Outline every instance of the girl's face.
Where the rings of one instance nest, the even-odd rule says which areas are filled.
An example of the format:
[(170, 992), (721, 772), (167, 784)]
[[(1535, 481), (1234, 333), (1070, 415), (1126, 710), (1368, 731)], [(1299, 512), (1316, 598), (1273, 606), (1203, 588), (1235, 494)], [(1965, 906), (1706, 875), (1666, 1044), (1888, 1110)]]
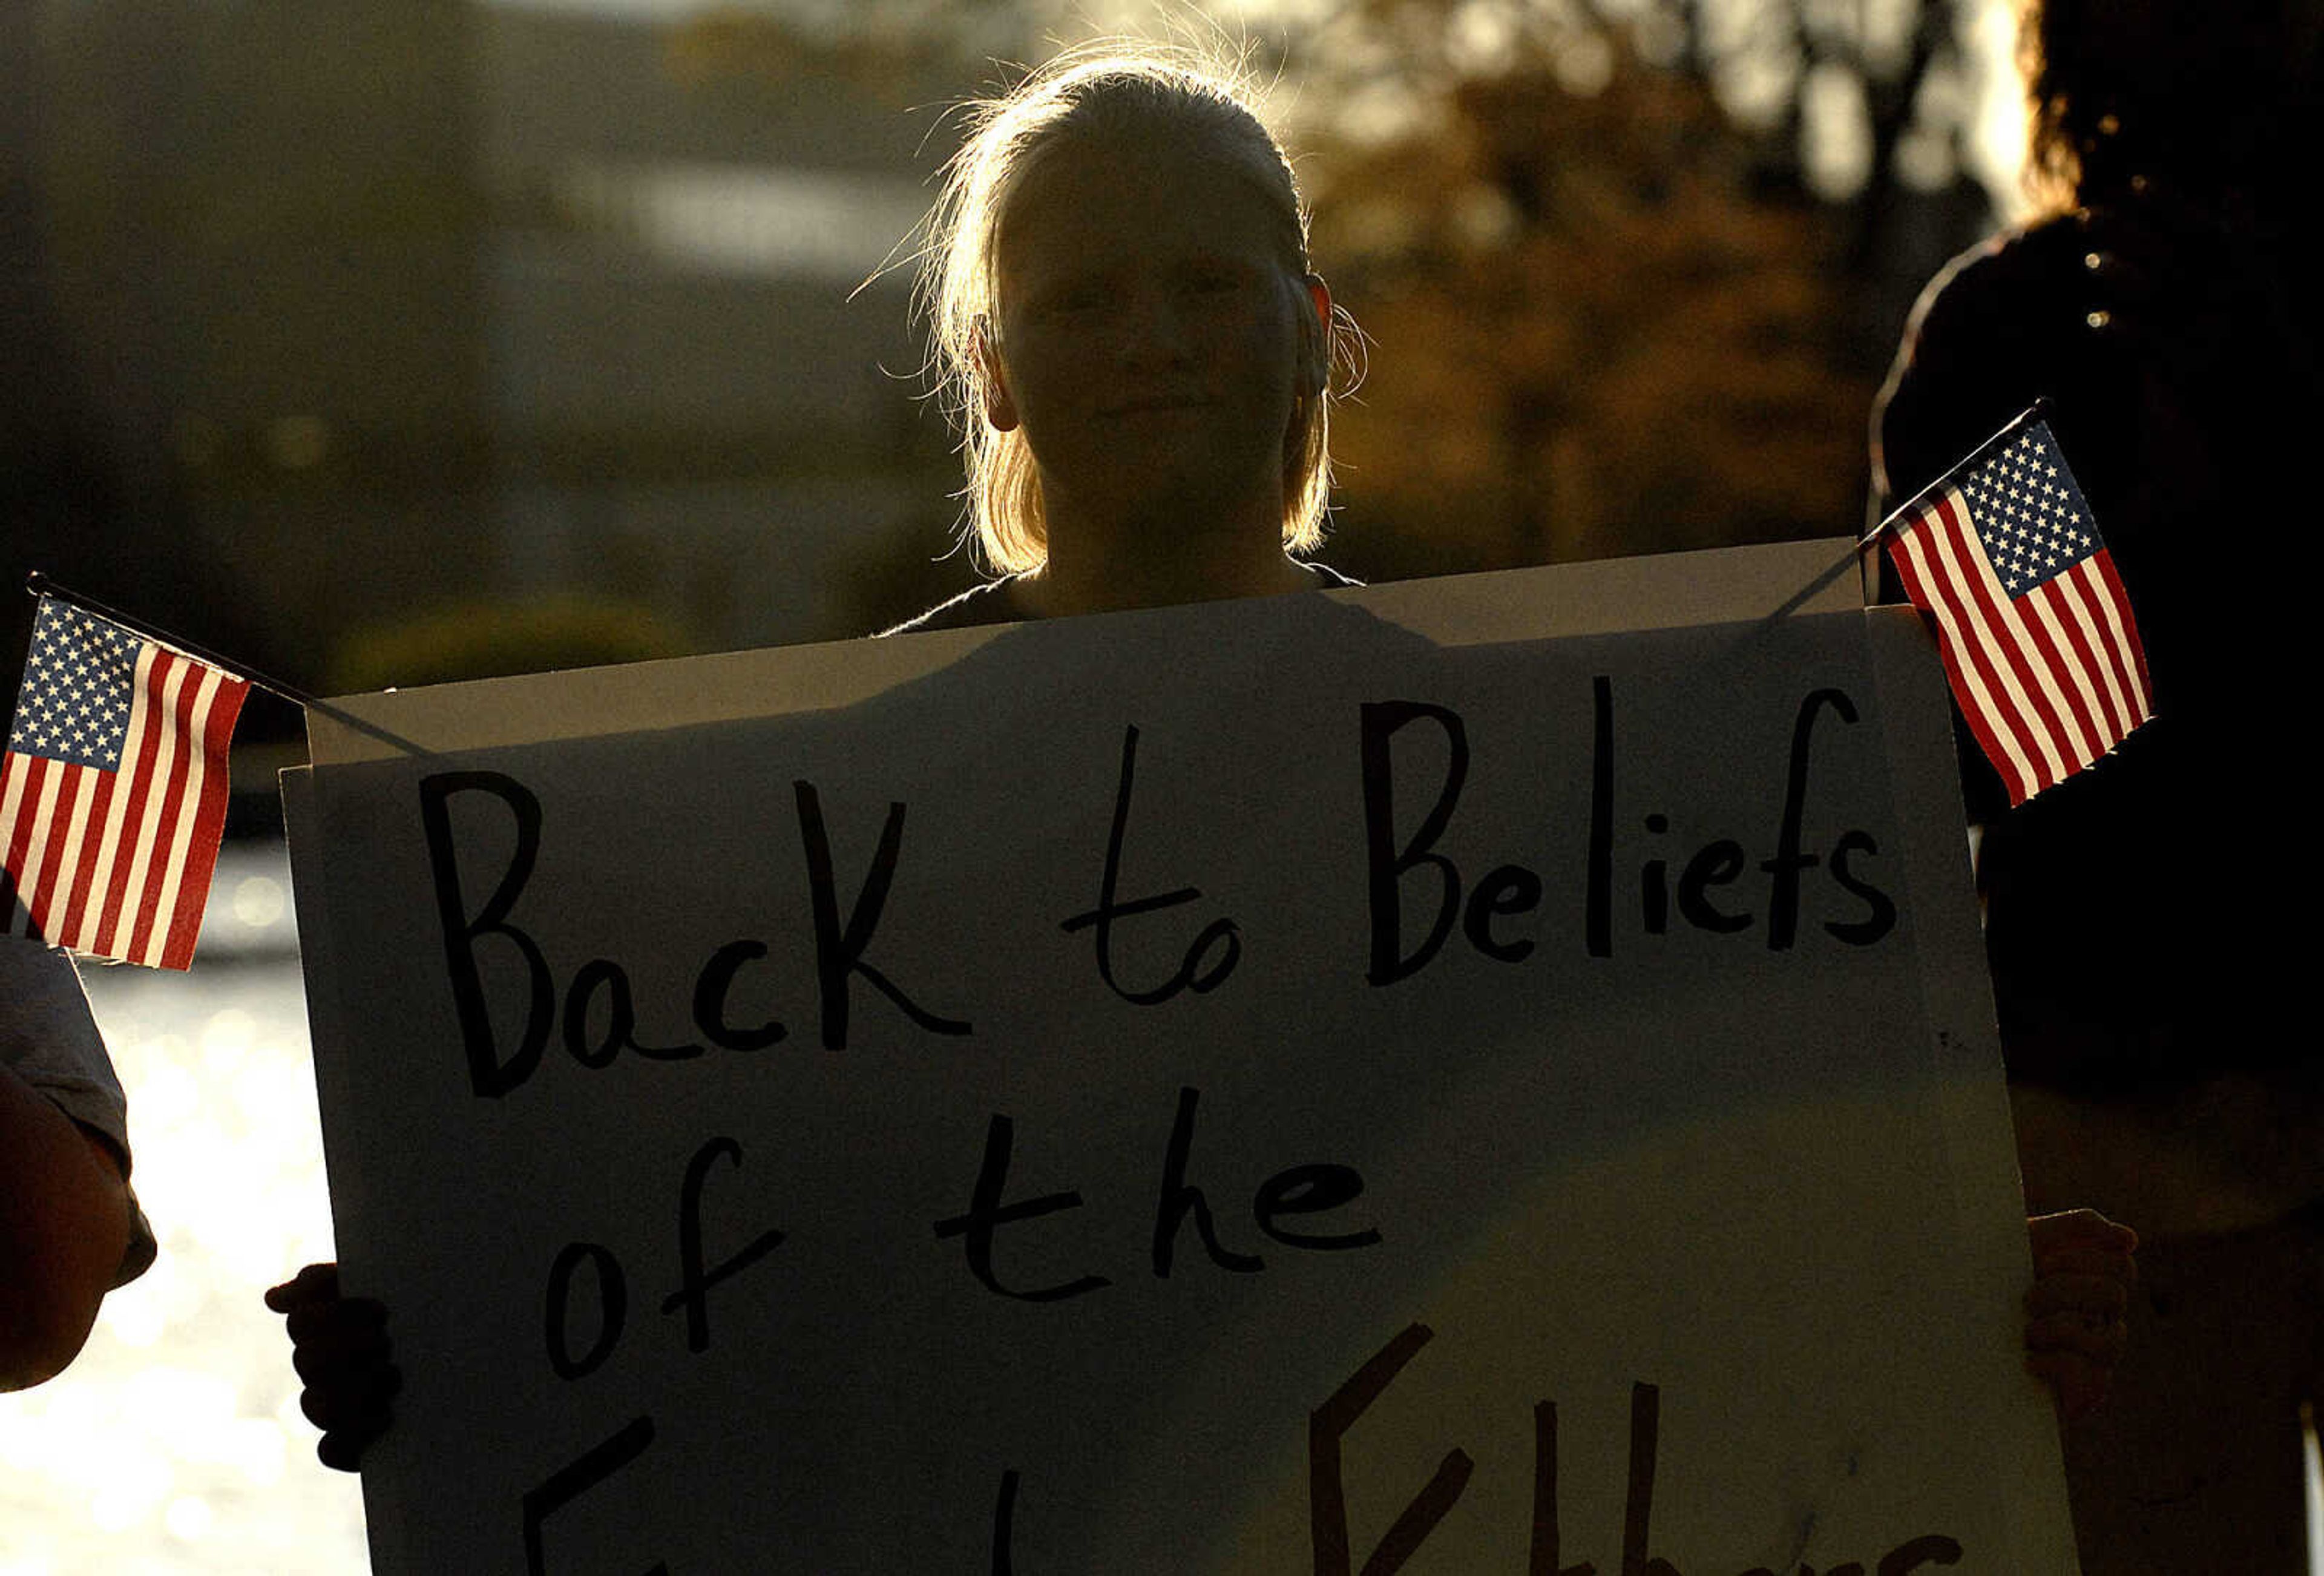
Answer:
[(1297, 394), (1319, 369), (1321, 281), (1304, 281), (1285, 263), (1275, 211), (1247, 174), (1198, 149), (1128, 145), (1117, 140), (1076, 137), (1050, 150), (1018, 187), (996, 242), (998, 345), (989, 349), (987, 419), (1004, 431), (1021, 425), (1038, 467), (1051, 521), (1075, 512), (1200, 529), (1259, 513), (1279, 530), (1284, 441)]

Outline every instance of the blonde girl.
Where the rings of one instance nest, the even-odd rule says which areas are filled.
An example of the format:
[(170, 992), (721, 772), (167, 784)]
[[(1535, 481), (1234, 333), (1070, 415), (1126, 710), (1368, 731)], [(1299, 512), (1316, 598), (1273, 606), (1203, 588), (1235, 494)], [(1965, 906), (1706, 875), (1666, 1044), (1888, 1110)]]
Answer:
[[(1144, 50), (1067, 56), (1003, 97), (971, 106), (970, 133), (930, 221), (920, 300), (931, 327), (933, 364), (962, 435), (968, 475), (966, 530), (995, 578), (900, 627), (921, 630), (1313, 589), (1350, 581), (1300, 557), (1320, 544), (1331, 484), (1326, 424), (1334, 368), (1353, 366), (1356, 331), (1307, 259), (1305, 211), (1286, 155), (1231, 77), (1174, 52)], [(317, 1451), (325, 1464), (352, 1470), (389, 1421), (398, 1378), (379, 1302), (340, 1297), (335, 1265), (313, 1265), (267, 1295), (296, 1346), (305, 1415), (325, 1431)], [(2034, 1222), (2038, 1277), (2029, 1313), (2029, 1360), (2071, 1405), (2101, 1391), (2116, 1354), (2108, 1314), (2118, 1311), (2133, 1238), (2087, 1211)]]
[(913, 629), (1290, 591), (1347, 581), (1298, 558), (1321, 544), (1329, 495), (1328, 416), (1334, 365), (1351, 365), (1356, 334), (1307, 257), (1307, 215), (1285, 150), (1253, 110), (1246, 86), (1181, 52), (1111, 49), (1064, 56), (1003, 97), (968, 106), (969, 133), (930, 220), (918, 299), (931, 328), (931, 365), (960, 431), (968, 479), (965, 528), (982, 561), (1003, 577), (922, 615)]

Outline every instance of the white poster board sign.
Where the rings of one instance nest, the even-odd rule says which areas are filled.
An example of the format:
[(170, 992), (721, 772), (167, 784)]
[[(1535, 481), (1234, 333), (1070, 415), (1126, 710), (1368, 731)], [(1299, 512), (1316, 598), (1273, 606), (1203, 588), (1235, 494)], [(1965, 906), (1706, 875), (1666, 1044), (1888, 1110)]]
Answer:
[(349, 1290), (386, 1298), (406, 1392), (364, 1473), (376, 1567), (391, 1572), (1606, 1572), (2071, 1571), (2054, 1426), (2019, 1353), (2027, 1251), (1973, 919), (1941, 676), (1913, 615), (1821, 603), (1768, 617), (1836, 557), (1825, 543), (1479, 577), (483, 683), (351, 700), (371, 731), (318, 724), (313, 768), (285, 781), (338, 1239)]

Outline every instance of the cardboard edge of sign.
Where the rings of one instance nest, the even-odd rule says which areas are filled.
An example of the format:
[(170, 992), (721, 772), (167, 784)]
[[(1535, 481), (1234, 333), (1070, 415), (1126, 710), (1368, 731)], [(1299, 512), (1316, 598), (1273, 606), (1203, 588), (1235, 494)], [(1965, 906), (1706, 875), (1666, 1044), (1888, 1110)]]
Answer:
[[(2020, 1264), (2024, 1284), (2032, 1284), (2032, 1257), (2023, 1225), (2024, 1200), (1989, 981), (1977, 963), (1949, 967), (1942, 960), (1979, 960), (1984, 954), (1951, 731), (1950, 705), (1931, 630), (1910, 608), (1879, 608), (1867, 619), (1867, 640), (1884, 719), (1928, 719), (1927, 725), (1884, 727), (1908, 891), (1912, 892), (1925, 1013), (1933, 1043), (1943, 1134), (1956, 1210), (1955, 1238), (1977, 1262)], [(2017, 1569), (2034, 1576), (2080, 1576), (2079, 1554), (2070, 1516), (2061, 1441), (2045, 1396), (2029, 1378), (2022, 1404), (2045, 1413), (2044, 1422), (1993, 1442), (1993, 1461)], [(1993, 1340), (2020, 1341), (2015, 1303), (1994, 1304)]]
[[(336, 926), (323, 918), (329, 911), (319, 858), (313, 855), (326, 836), (311, 768), (290, 768), (279, 774), (290, 847), (295, 914), (314, 917), (300, 925), (300, 963), (320, 1120), (325, 1129), (324, 1158), (336, 1239), (339, 1237), (366, 1168), (358, 1156), (362, 1123), (334, 1121), (334, 1113), (352, 1109), (350, 1074), (341, 1050), (350, 1043), (348, 1015), (335, 985), (341, 976), (329, 954)], [(374, 1566), (381, 1562), (382, 1546), (373, 1529), (401, 1525), (411, 1507), (401, 1502), (396, 1491), (399, 1475), (374, 1470), (360, 1474), (367, 1534)], [(364, 1282), (362, 1265), (342, 1262), (342, 1286), (348, 1295), (375, 1295), (378, 1288)]]
[[(1014, 626), (996, 626), (682, 658), (588, 669), (589, 682), (576, 685), (574, 673), (524, 675), (333, 698), (333, 714), (308, 712), (309, 762), (320, 768), (392, 758), (406, 744), (429, 753), (698, 725), (766, 714), (770, 693), (811, 696), (816, 706), (843, 707), (872, 698), (954, 663)], [(1855, 610), (1863, 604), (1858, 578), (1835, 570), (1852, 563), (1856, 548), (1849, 539), (1813, 539), (1523, 568), (1295, 594), (1328, 597), (1448, 646), (1742, 622), (1766, 618)], [(1093, 616), (1120, 620), (1222, 615), (1213, 604), (1207, 609), (1172, 608)], [(512, 737), (503, 724), (512, 715), (531, 720), (528, 736)], [(489, 716), (496, 723), (489, 739), (475, 733), (475, 719)], [(673, 685), (669, 670), (681, 665), (686, 682)], [(1226, 617), (1260, 606), (1244, 602)]]

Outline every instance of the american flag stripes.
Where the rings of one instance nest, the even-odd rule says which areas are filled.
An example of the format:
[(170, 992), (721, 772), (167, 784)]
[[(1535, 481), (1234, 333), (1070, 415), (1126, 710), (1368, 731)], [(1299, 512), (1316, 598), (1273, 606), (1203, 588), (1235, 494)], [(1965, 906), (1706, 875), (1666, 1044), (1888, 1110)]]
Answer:
[(14, 904), (8, 931), (97, 955), (177, 970), (189, 966), (223, 831), (227, 791), (226, 747), (249, 685), (53, 597), (42, 596), (0, 775), (0, 844)]
[(2086, 768), (2151, 716), (2152, 700), (2143, 650), (2127, 596), (2088, 506), (2045, 421), (2016, 423), (1915, 506), (1891, 534), (1887, 548), (1909, 597), (1936, 619), (1941, 652), (1957, 702), (2015, 804)]

